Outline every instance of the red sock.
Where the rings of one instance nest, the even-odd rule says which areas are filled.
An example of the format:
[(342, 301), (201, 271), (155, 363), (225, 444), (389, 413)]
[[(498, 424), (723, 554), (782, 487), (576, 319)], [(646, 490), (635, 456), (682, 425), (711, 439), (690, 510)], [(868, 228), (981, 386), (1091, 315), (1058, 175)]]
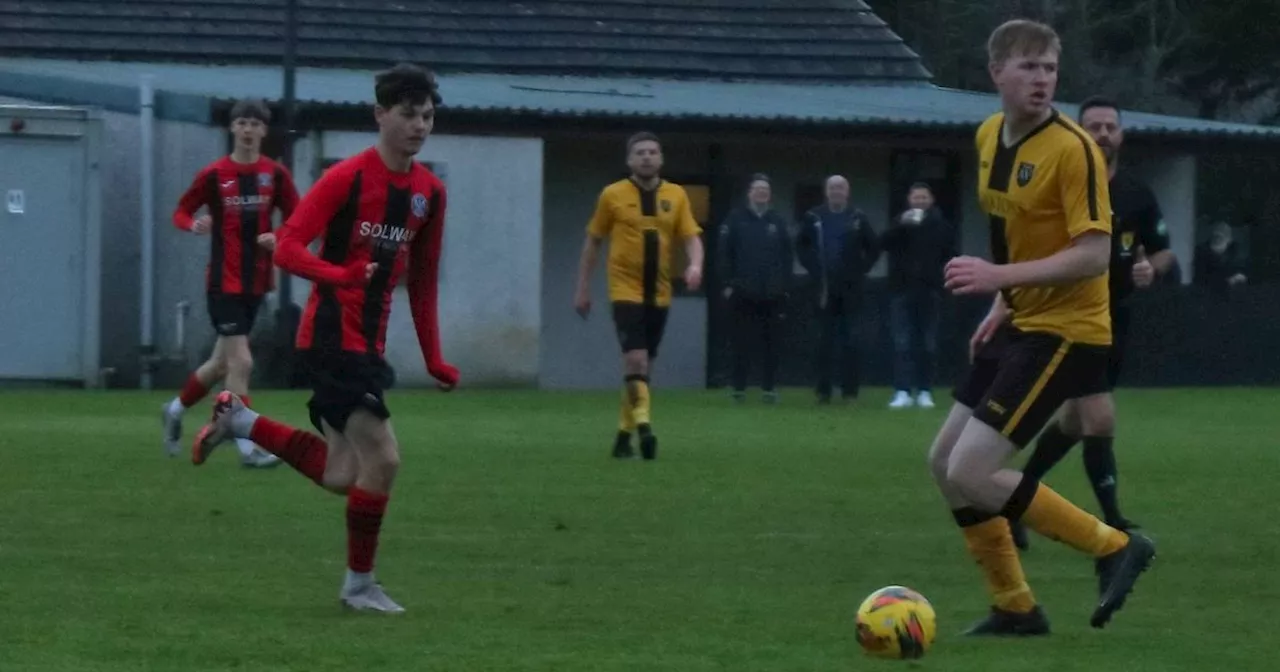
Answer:
[(367, 573), (373, 570), (381, 525), (390, 495), (373, 493), (353, 487), (349, 489), (346, 515), (348, 535), (348, 566), (351, 571), (359, 573)]
[(193, 372), (187, 379), (178, 396), (179, 401), (184, 408), (189, 408), (199, 402), (208, 394), (209, 390), (197, 377)]
[(255, 443), (278, 457), (317, 484), (321, 486), (327, 462), (327, 445), (323, 438), (259, 415), (252, 428), (249, 438)]

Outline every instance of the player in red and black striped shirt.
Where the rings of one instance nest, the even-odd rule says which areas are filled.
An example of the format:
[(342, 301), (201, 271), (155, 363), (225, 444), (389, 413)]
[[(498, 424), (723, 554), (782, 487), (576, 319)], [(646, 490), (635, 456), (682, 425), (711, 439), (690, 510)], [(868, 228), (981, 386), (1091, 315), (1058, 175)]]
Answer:
[[(179, 395), (163, 408), (164, 439), (169, 456), (178, 454), (182, 412), (202, 399), (219, 380), (225, 380), (225, 387), (248, 401), (248, 389), (253, 362), (248, 338), (264, 295), (274, 287), (272, 256), (275, 241), (271, 216), (277, 208), (287, 219), (298, 204), (298, 194), (287, 168), (260, 153), (271, 115), (267, 107), (262, 101), (239, 101), (232, 109), (230, 130), (235, 140), (232, 153), (202, 168), (181, 198), (172, 218), (177, 229), (210, 237), (210, 256), (206, 277), (208, 313), (218, 337), (211, 357), (190, 375)], [(246, 441), (238, 441), (243, 463), (249, 466), (274, 466), (279, 460)], [(204, 207), (205, 215), (195, 216)]]
[[(348, 571), (339, 597), (352, 609), (397, 613), (404, 610), (386, 596), (372, 575), (380, 527), (400, 460), (383, 393), (390, 383), (390, 371), (383, 357), (392, 292), (406, 272), (413, 317), (427, 369), (446, 391), (458, 383), (458, 371), (442, 359), (437, 322), (437, 279), (446, 209), (445, 187), (432, 173), (414, 160), (433, 127), (435, 107), (440, 101), (433, 75), (414, 66), (402, 65), (377, 76), (375, 116), (380, 130), (377, 145), (328, 169), (280, 231), (275, 262), (282, 268), (316, 283), (304, 312), (297, 339), (300, 357), (311, 374), (314, 394), (308, 403), (311, 419), (324, 438), (259, 416), (228, 391), (219, 395), (212, 420), (193, 446), (193, 460), (200, 464), (225, 437), (250, 438), (322, 487), (347, 497)], [(306, 249), (317, 237), (323, 240), (318, 258)]]

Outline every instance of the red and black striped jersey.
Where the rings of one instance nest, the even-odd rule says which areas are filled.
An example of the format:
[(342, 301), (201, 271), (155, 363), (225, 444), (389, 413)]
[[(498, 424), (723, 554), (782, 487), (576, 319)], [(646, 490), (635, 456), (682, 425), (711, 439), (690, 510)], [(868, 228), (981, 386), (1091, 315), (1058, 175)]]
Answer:
[(250, 164), (237, 163), (228, 156), (215, 161), (200, 171), (181, 198), (173, 216), (174, 226), (188, 231), (192, 229), (196, 212), (204, 206), (212, 220), (210, 231), (211, 250), (206, 280), (207, 291), (212, 294), (225, 294), (262, 296), (274, 287), (271, 252), (257, 244), (258, 235), (272, 231), (272, 210), (279, 209), (286, 220), (298, 204), (298, 194), (290, 173), (284, 166), (265, 156)]
[[(440, 349), (437, 315), (437, 281), (446, 209), (446, 192), (441, 180), (416, 161), (407, 173), (390, 170), (374, 147), (330, 167), (304, 197), (295, 213), (279, 231), (275, 261), (279, 267), (316, 283), (304, 310), (296, 341), (297, 348), (329, 354), (341, 352), (383, 356), (393, 291), (405, 273), (413, 317), (426, 366), (433, 377), (451, 385), (457, 382), (457, 371), (444, 362)], [(312, 255), (307, 248), (317, 237), (323, 237), (319, 256)], [(370, 278), (365, 271), (370, 263), (378, 264)]]

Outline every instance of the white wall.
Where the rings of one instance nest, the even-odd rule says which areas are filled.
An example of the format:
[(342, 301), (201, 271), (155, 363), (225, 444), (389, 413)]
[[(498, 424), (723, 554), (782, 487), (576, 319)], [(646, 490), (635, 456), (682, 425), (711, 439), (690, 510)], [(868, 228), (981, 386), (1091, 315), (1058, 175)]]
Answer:
[[(439, 286), (441, 338), (445, 359), (461, 369), (464, 384), (535, 384), (538, 374), (541, 301), (540, 283), (541, 269), (543, 150), (542, 139), (432, 135), (418, 158), (443, 165), (442, 176), (449, 192)], [(407, 290), (397, 289), (387, 336), (387, 361), (396, 369), (398, 382), (409, 386), (429, 383), (407, 302)], [(325, 159), (349, 157), (375, 143), (376, 134), (355, 132), (325, 132), (322, 138), (321, 156)]]
[(1171, 248), (1179, 261), (1182, 282), (1187, 285), (1192, 281), (1194, 248), (1196, 243), (1196, 196), (1197, 162), (1193, 155), (1164, 152), (1135, 153), (1124, 154), (1122, 169), (1131, 170), (1152, 189), (1160, 206), (1169, 233)]
[[(141, 124), (138, 115), (103, 111), (103, 134), (101, 182), (102, 198), (102, 257), (101, 366), (115, 370), (108, 383), (114, 385), (136, 385), (140, 371), (141, 252), (140, 153)], [(179, 354), (193, 364), (215, 337), (205, 313), (204, 270), (208, 255), (208, 239), (180, 233), (171, 224), (171, 215), (179, 197), (199, 169), (223, 153), (223, 129), (157, 119), (153, 149), (155, 173), (153, 213), (155, 220), (155, 343), (166, 353), (171, 353), (176, 336), (175, 304), (184, 298), (192, 303), (188, 322), (187, 351)], [(1, 97), (2, 102), (40, 104), (35, 102)]]

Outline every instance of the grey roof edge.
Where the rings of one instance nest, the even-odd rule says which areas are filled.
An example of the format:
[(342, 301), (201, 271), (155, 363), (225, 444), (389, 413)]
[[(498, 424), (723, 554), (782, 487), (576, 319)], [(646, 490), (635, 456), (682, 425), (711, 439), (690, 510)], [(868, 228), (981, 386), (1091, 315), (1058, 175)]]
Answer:
[[(141, 108), (139, 87), (88, 81), (51, 75), (10, 72), (0, 70), (0, 95), (48, 103), (71, 106), (89, 106), (112, 112), (138, 114)], [(207, 125), (213, 122), (210, 107), (211, 97), (156, 89), (154, 110), (156, 118)]]
[[(728, 122), (754, 125), (775, 124), (794, 127), (831, 128), (905, 129), (929, 132), (974, 132), (982, 122), (966, 119), (950, 121), (901, 119), (867, 116), (814, 116), (806, 117), (775, 115), (682, 113), (674, 114), (601, 109), (595, 110), (576, 110), (514, 106), (452, 105), (447, 104), (441, 106), (441, 112), (454, 111), (471, 114), (484, 114), (551, 119), (609, 119), (635, 121), (677, 121)], [(1249, 140), (1268, 143), (1280, 143), (1280, 127), (1267, 127), (1221, 122), (1226, 128), (1173, 128), (1147, 123), (1127, 122), (1125, 130), (1127, 136), (1143, 139), (1170, 139), (1211, 140), (1216, 139)], [(365, 111), (371, 103), (343, 101), (300, 100), (297, 105), (319, 109)], [(218, 106), (229, 107), (235, 99), (218, 96), (212, 99)]]
[[(562, 110), (554, 105), (528, 106), (494, 104), (450, 105), (447, 99), (442, 111), (534, 118), (601, 119), (648, 121), (670, 121), (723, 122), (757, 126), (769, 124), (792, 127), (898, 129), (931, 132), (961, 132), (974, 130), (981, 121), (971, 117), (953, 119), (911, 118), (912, 112), (863, 115), (840, 114), (804, 115), (704, 112), (684, 112), (676, 113), (615, 109), (605, 106)], [(89, 80), (50, 73), (17, 72), (0, 69), (0, 95), (62, 105), (98, 107), (108, 111), (136, 114), (139, 110), (138, 86), (132, 84)], [(1248, 140), (1269, 145), (1280, 142), (1280, 128), (1167, 116), (1126, 110), (1128, 133), (1140, 138), (1203, 140)], [(168, 91), (156, 87), (156, 118), (208, 125), (216, 122), (213, 103), (225, 104), (229, 100), (225, 95)], [(918, 89), (950, 95), (991, 101), (992, 94), (939, 87), (927, 84), (888, 85), (896, 89)], [(366, 109), (368, 102), (300, 100), (299, 106), (323, 110), (341, 110)], [(1074, 111), (1075, 104), (1061, 102), (1061, 107)]]
[[(1149, 138), (1164, 137), (1182, 137), (1202, 139), (1219, 138), (1250, 138), (1271, 142), (1280, 142), (1280, 126), (1271, 126), (1241, 122), (1213, 120), (1190, 117), (1183, 117), (1121, 107), (1121, 111), (1126, 120), (1124, 124), (1125, 134)], [(992, 97), (998, 94), (930, 85), (938, 91), (957, 96)], [(1081, 102), (1055, 100), (1053, 104), (1058, 110), (1076, 112)], [(1171, 128), (1165, 124), (1183, 123), (1183, 128)], [(1201, 128), (1186, 128), (1185, 124), (1195, 124)]]

